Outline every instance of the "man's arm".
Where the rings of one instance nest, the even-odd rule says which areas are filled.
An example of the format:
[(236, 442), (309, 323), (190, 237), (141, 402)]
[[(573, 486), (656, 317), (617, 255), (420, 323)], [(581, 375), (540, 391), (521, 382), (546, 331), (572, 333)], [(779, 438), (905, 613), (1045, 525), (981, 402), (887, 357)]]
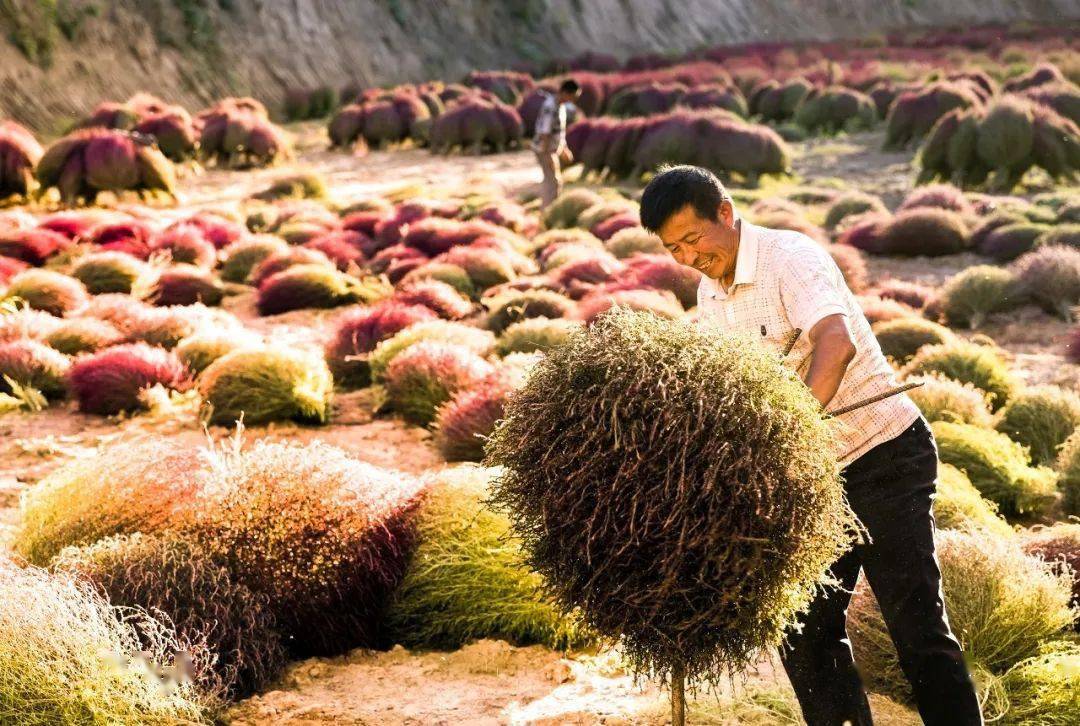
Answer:
[(804, 381), (823, 408), (827, 406), (838, 390), (849, 365), (855, 356), (856, 348), (847, 325), (845, 315), (833, 314), (823, 318), (812, 327), (809, 334), (809, 339), (812, 345), (811, 359)]

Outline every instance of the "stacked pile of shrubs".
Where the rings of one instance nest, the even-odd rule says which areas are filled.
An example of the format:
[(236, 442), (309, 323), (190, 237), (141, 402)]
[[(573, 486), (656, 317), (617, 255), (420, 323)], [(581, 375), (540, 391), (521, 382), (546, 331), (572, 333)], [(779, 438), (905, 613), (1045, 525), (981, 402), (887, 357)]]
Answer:
[(43, 153), (43, 149), (31, 132), (15, 122), (5, 121), (0, 124), (0, 201), (13, 197), (27, 198), (36, 188), (34, 171)]
[(205, 161), (233, 168), (249, 168), (271, 165), (292, 155), (292, 142), (281, 128), (271, 122), (266, 107), (257, 100), (249, 98), (226, 98), (199, 113), (196, 118), (196, 126), (199, 132), (199, 153)]
[(80, 129), (103, 128), (130, 131), (153, 139), (163, 154), (173, 161), (185, 161), (195, 154), (198, 144), (198, 128), (188, 111), (181, 106), (168, 103), (149, 94), (140, 93), (122, 103), (106, 102), (98, 105), (91, 113), (76, 126)]

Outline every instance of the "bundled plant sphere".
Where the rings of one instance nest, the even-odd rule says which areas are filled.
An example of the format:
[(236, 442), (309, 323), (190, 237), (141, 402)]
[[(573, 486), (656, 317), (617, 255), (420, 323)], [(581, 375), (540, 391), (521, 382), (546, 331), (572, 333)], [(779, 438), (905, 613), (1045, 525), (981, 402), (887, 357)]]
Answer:
[(485, 301), (490, 311), (487, 318), (487, 327), (498, 335), (512, 323), (535, 317), (557, 318), (568, 317), (574, 311), (574, 302), (564, 295), (550, 290), (529, 290), (520, 292), (509, 292)]
[(0, 393), (13, 393), (8, 379), (18, 385), (38, 391), (48, 398), (58, 398), (64, 396), (67, 387), (65, 377), (70, 365), (70, 359), (64, 354), (33, 340), (17, 340), (0, 344)]
[(848, 546), (853, 519), (844, 502), (831, 433), (806, 387), (779, 366), (776, 357), (747, 340), (641, 313), (619, 311), (605, 316), (537, 364), (524, 388), (512, 397), (488, 447), (489, 462), (506, 468), (494, 485), (494, 499), (507, 511), (527, 555), (527, 563), (541, 574), (563, 610), (580, 609), (585, 623), (606, 638), (621, 638), (626, 658), (638, 670), (664, 676), (681, 663), (690, 679), (710, 679), (750, 662), (761, 650), (779, 643), (785, 630), (810, 600), (828, 567)]
[(882, 233), (880, 254), (912, 256), (916, 255), (937, 256), (959, 253), (966, 247), (969, 231), (960, 216), (947, 210), (919, 207), (898, 213), (887, 225)]
[(625, 259), (637, 254), (662, 254), (666, 252), (661, 240), (657, 236), (638, 226), (634, 226), (617, 232), (604, 243), (605, 249), (619, 259)]
[(407, 646), (454, 649), (480, 638), (501, 638), (520, 645), (540, 643), (557, 650), (589, 644), (591, 636), (570, 617), (563, 616), (556, 603), (542, 592), (542, 579), (526, 566), (519, 539), (512, 535), (508, 518), (485, 503), (494, 470), (464, 466), (441, 474), (427, 490), (418, 513), (418, 544), (402, 582), (387, 613), (391, 638)]
[(991, 265), (977, 265), (963, 270), (948, 280), (937, 299), (937, 306), (945, 321), (951, 326), (975, 329), (981, 326), (989, 314), (1008, 311), (1019, 306), (1024, 300), (1015, 273), (1010, 270)]
[(1047, 312), (1068, 320), (1072, 320), (1072, 308), (1080, 302), (1080, 249), (1067, 246), (1051, 246), (1041, 248), (1020, 257), (1013, 266), (1019, 285), (1020, 294), (1037, 304)]
[(940, 464), (938, 473), (933, 508), (936, 527), (943, 529), (969, 530), (973, 528), (981, 528), (997, 536), (1008, 537), (1014, 534), (1012, 527), (998, 514), (996, 505), (983, 497), (963, 472), (950, 464)]
[(384, 380), (387, 407), (400, 413), (410, 424), (427, 425), (434, 420), (438, 407), (447, 402), (456, 392), (479, 384), (494, 372), (493, 366), (467, 347), (427, 339), (410, 346), (394, 357), (387, 367)]
[(270, 235), (254, 235), (248, 238), (240, 240), (229, 245), (222, 252), (222, 264), (220, 270), (221, 279), (226, 282), (241, 283), (246, 282), (252, 270), (260, 263), (273, 255), (286, 253), (289, 249), (287, 243), (277, 237)]
[(947, 343), (953, 339), (953, 334), (947, 327), (919, 318), (910, 318), (879, 322), (872, 327), (883, 353), (901, 366), (906, 363), (924, 346)]
[(568, 342), (572, 335), (582, 327), (580, 321), (560, 318), (555, 319), (539, 317), (526, 319), (510, 325), (503, 330), (496, 343), (495, 350), (501, 357), (516, 353), (544, 352)]
[(252, 267), (246, 281), (250, 284), (259, 287), (265, 281), (277, 274), (294, 266), (305, 265), (320, 265), (334, 270), (334, 265), (324, 252), (306, 247), (288, 247), (279, 252), (274, 252)]
[(402, 305), (388, 299), (369, 307), (362, 307), (348, 311), (336, 321), (333, 336), (325, 348), (325, 357), (337, 385), (344, 388), (360, 388), (371, 384), (371, 374), (367, 358), (379, 342), (416, 323), (438, 319), (435, 313), (426, 307), (418, 305)]
[(1016, 394), (1001, 411), (995, 428), (1028, 449), (1033, 463), (1037, 465), (1050, 465), (1056, 460), (1059, 448), (1080, 424), (1080, 395), (1056, 386), (1044, 385), (1025, 389)]
[(999, 432), (961, 423), (938, 421), (932, 425), (937, 442), (941, 461), (955, 466), (964, 472), (983, 496), (995, 503), (1006, 518), (1034, 517), (1044, 512), (1054, 503), (1056, 489), (1056, 475), (1049, 468), (1029, 466), (1027, 449)]
[(969, 384), (962, 383), (939, 375), (920, 375), (907, 378), (906, 382), (919, 383), (919, 387), (908, 391), (908, 395), (928, 421), (949, 421), (970, 424), (990, 429), (993, 424), (993, 417), (988, 408), (985, 392)]
[(1039, 654), (1014, 666), (1001, 678), (1000, 686), (1005, 695), (1006, 702), (1000, 723), (1018, 726), (1025, 724), (1045, 724), (1055, 726), (1066, 726), (1080, 721), (1080, 647), (1073, 641), (1064, 639), (1047, 644)]
[(111, 251), (91, 252), (79, 259), (70, 275), (84, 284), (88, 293), (95, 295), (107, 293), (131, 293), (133, 285), (148, 271), (145, 263), (125, 252)]
[(1080, 524), (1073, 522), (1061, 522), (1048, 527), (1039, 527), (1024, 531), (1023, 536), (1023, 547), (1027, 553), (1035, 555), (1056, 566), (1058, 570), (1069, 575), (1072, 581), (1072, 606), (1080, 605)]
[(48, 269), (28, 269), (16, 275), (9, 281), (4, 297), (8, 299), (18, 299), (31, 308), (59, 316), (78, 311), (87, 305), (88, 297), (85, 287), (76, 279)]
[(282, 129), (269, 121), (264, 109), (252, 109), (244, 104), (238, 104), (233, 100), (228, 99), (199, 114), (200, 129), (199, 150), (202, 156), (220, 165), (238, 168), (246, 168), (271, 165), (292, 154), (292, 144)]
[(4, 230), (0, 227), (0, 254), (8, 258), (20, 260), (28, 265), (41, 266), (51, 257), (71, 246), (71, 241), (61, 233), (41, 228)]
[(479, 329), (457, 322), (438, 320), (429, 320), (412, 324), (377, 344), (368, 359), (372, 381), (382, 382), (390, 363), (401, 353), (413, 345), (422, 341), (432, 341), (443, 342), (468, 349), (483, 357), (491, 353), (495, 344), (495, 336), (489, 331)]
[(561, 194), (544, 210), (543, 217), (544, 226), (548, 229), (557, 229), (572, 228), (577, 226), (578, 218), (585, 210), (604, 201), (596, 192), (586, 188), (567, 189)]
[(1059, 473), (1059, 487), (1063, 495), (1062, 500), (1063, 510), (1070, 515), (1080, 515), (1080, 434), (1074, 432), (1062, 446), (1056, 464), (1056, 469)]
[(969, 383), (985, 392), (991, 409), (996, 411), (1006, 404), (1018, 386), (1017, 381), (1000, 355), (995, 349), (965, 341), (955, 340), (949, 343), (923, 347), (904, 369), (904, 375), (938, 374), (962, 383)]
[(622, 308), (649, 313), (657, 317), (674, 320), (680, 318), (684, 312), (681, 304), (671, 292), (651, 289), (626, 288), (616, 287), (612, 289), (600, 289), (584, 297), (580, 302), (577, 309), (577, 319), (591, 325), (603, 314), (615, 308)]
[(992, 258), (998, 262), (1006, 262), (1012, 260), (1033, 248), (1037, 240), (1050, 228), (1045, 225), (1021, 222), (1019, 223), (1002, 225), (988, 232), (976, 248), (979, 253)]
[(192, 527), (178, 528), (180, 536), (198, 541), (212, 556), (226, 562), (235, 581), (264, 596), (288, 650), (294, 656), (339, 654), (357, 646), (371, 647), (380, 641), (381, 613), (402, 576), (414, 541), (414, 515), (422, 484), (413, 477), (360, 462), (338, 448), (319, 443), (300, 445), (260, 441), (245, 451), (219, 450), (213, 460), (214, 484)]
[[(945, 605), (951, 629), (975, 667), (1001, 674), (1017, 663), (1036, 655), (1043, 644), (1060, 636), (1074, 621), (1076, 614), (1070, 607), (1071, 585), (1068, 577), (1054, 572), (1051, 565), (1024, 553), (1016, 539), (976, 530), (971, 532), (941, 531), (937, 538), (937, 554), (941, 569)], [(857, 588), (848, 611), (848, 629), (856, 660), (869, 688), (910, 701), (910, 689), (901, 671), (894, 647), (872, 593), (864, 580)]]
[(127, 132), (109, 129), (94, 128), (75, 132), (58, 140), (46, 149), (36, 168), (37, 179), (44, 189), (56, 187), (65, 203), (75, 203), (81, 200), (92, 203), (99, 192), (137, 191), (141, 193), (162, 193), (170, 197), (174, 195), (176, 180), (174, 165), (155, 146), (146, 144)]
[(152, 386), (160, 385), (168, 389), (184, 390), (191, 386), (189, 372), (174, 354), (161, 348), (149, 346), (143, 342), (110, 347), (99, 352), (82, 356), (73, 363), (68, 373), (68, 385), (70, 392), (78, 402), (80, 411), (101, 415), (112, 415), (140, 410), (147, 406), (142, 393)]
[(470, 387), (462, 388), (437, 410), (434, 423), (435, 441), (443, 456), (449, 461), (481, 461), (484, 455), (484, 444), (496, 425), (503, 416), (506, 400), (523, 381), (504, 363), (503, 367)]
[(836, 133), (842, 131), (850, 132), (874, 128), (877, 122), (877, 110), (871, 98), (861, 92), (840, 86), (832, 86), (827, 88), (813, 91), (801, 102), (794, 114), (794, 121), (811, 132)]
[(318, 264), (302, 264), (292, 266), (264, 280), (259, 286), (257, 304), (260, 315), (273, 315), (300, 309), (313, 308), (332, 308), (358, 302), (370, 303), (386, 295), (388, 291), (383, 283), (372, 277), (358, 279), (330, 267)]
[(946, 82), (938, 82), (919, 89), (900, 94), (890, 108), (887, 119), (886, 148), (902, 148), (926, 135), (939, 119), (955, 109), (964, 109), (981, 106), (981, 100), (975, 92), (961, 84)]
[(242, 584), (236, 582), (224, 563), (211, 556), (199, 545), (171, 534), (151, 535), (137, 533), (106, 538), (92, 545), (68, 548), (61, 552), (54, 564), (54, 569), (73, 573), (89, 579), (114, 606), (138, 608), (167, 615), (181, 639), (204, 645), (216, 659), (211, 673), (197, 673), (195, 679), (209, 691), (217, 691), (230, 698), (242, 697), (265, 686), (285, 665), (285, 652), (271, 616), (266, 596), (256, 594)]
[(93, 352), (120, 342), (122, 336), (115, 326), (105, 321), (94, 318), (74, 318), (66, 320), (45, 336), (44, 340), (53, 349), (67, 355), (75, 355), (86, 352)]
[(839, 198), (828, 208), (824, 223), (826, 228), (834, 229), (846, 219), (854, 215), (870, 212), (879, 213), (884, 213), (888, 211), (879, 197), (861, 192), (850, 192)]
[(199, 378), (199, 392), (203, 400), (207, 419), (210, 423), (231, 425), (240, 420), (250, 424), (262, 424), (278, 420), (294, 420), (313, 423), (325, 423), (329, 416), (334, 381), (322, 357), (305, 351), (282, 347), (240, 349), (224, 355), (209, 365)]
[(214, 274), (194, 265), (180, 264), (162, 270), (158, 275), (147, 295), (148, 300), (159, 306), (185, 306), (197, 304), (212, 306), (219, 305), (224, 297), (224, 289)]
[(24, 493), (20, 510), (21, 524), (14, 542), (14, 551), (34, 564), (45, 566), (65, 547), (89, 544), (116, 534), (156, 533), (180, 522), (192, 512), (205, 481), (205, 463), (196, 449), (178, 446), (161, 439), (149, 439), (125, 444), (122, 457), (114, 450), (101, 450), (58, 468)]
[[(0, 558), (0, 616), (4, 645), (0, 653), (0, 721), (31, 726), (52, 726), (56, 724), (127, 723), (153, 724), (208, 723), (213, 704), (191, 683), (180, 683), (168, 691), (152, 668), (172, 666), (174, 653), (191, 649), (165, 624), (144, 611), (115, 608), (87, 582), (68, 576), (51, 574), (33, 567), (24, 568), (6, 556)], [(198, 665), (203, 665), (208, 657), (203, 650), (192, 653)]]
[(42, 147), (28, 130), (15, 122), (5, 121), (0, 123), (0, 199), (12, 196), (28, 196), (36, 187), (34, 170), (43, 153)]

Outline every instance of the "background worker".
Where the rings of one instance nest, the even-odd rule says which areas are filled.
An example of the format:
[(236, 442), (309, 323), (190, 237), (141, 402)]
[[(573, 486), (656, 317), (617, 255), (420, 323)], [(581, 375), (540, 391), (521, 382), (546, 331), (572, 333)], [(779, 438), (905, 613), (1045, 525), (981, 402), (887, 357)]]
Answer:
[(568, 109), (580, 95), (580, 88), (578, 83), (571, 78), (562, 82), (557, 92), (547, 94), (537, 116), (532, 147), (536, 155), (543, 174), (541, 193), (542, 208), (547, 206), (560, 194), (562, 185), (561, 168), (565, 161), (562, 157), (566, 154), (565, 135)]

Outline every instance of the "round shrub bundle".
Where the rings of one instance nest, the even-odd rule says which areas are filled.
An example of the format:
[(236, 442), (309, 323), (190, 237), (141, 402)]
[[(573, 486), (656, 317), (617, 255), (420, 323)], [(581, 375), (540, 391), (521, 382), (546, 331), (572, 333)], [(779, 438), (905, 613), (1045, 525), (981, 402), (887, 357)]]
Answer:
[(565, 191), (556, 198), (543, 212), (543, 221), (545, 229), (561, 229), (578, 227), (578, 218), (581, 213), (597, 204), (603, 203), (604, 199), (595, 192), (586, 188), (573, 188)]
[(920, 283), (907, 281), (895, 278), (889, 278), (874, 286), (872, 293), (882, 298), (896, 300), (915, 309), (922, 309), (936, 296), (935, 288)]
[(0, 305), (0, 342), (7, 342), (25, 339), (41, 340), (60, 325), (60, 319), (48, 313), (32, 309), (24, 305), (12, 306)]
[(4, 297), (8, 299), (18, 299), (31, 308), (59, 316), (77, 312), (88, 304), (88, 294), (82, 283), (76, 279), (52, 270), (44, 269), (28, 269), (16, 275), (9, 281)]
[(335, 265), (324, 252), (306, 247), (289, 247), (279, 252), (274, 252), (253, 266), (248, 276), (247, 282), (257, 287), (274, 275), (296, 265), (320, 265), (333, 269)]
[(85, 317), (67, 319), (44, 337), (45, 342), (53, 349), (67, 355), (72, 355), (99, 350), (121, 342), (122, 337), (120, 331), (108, 321)]
[(984, 498), (962, 471), (949, 464), (940, 464), (933, 507), (933, 512), (937, 528), (942, 529), (969, 530), (974, 528), (981, 529), (1000, 537), (1010, 537), (1015, 533), (1012, 528), (997, 512), (996, 505)]
[(938, 120), (954, 109), (979, 108), (983, 103), (974, 91), (962, 84), (942, 81), (900, 94), (890, 108), (886, 121), (885, 148), (900, 149), (920, 139), (928, 133)]
[(555, 291), (539, 289), (516, 292), (509, 292), (495, 296), (485, 301), (489, 311), (486, 322), (487, 327), (498, 335), (510, 325), (523, 320), (536, 317), (553, 318), (570, 317), (574, 311), (574, 304), (571, 299)]
[[(192, 683), (180, 681), (169, 689), (153, 670), (171, 666), (175, 653), (191, 649), (170, 628), (147, 612), (114, 607), (86, 581), (21, 566), (5, 556), (0, 558), (0, 622), (5, 643), (0, 655), (0, 721), (35, 726), (62, 724), (117, 723), (163, 724), (176, 723), (208, 723), (215, 704)], [(203, 665), (209, 656), (198, 648), (192, 655), (198, 665)]]
[(239, 240), (227, 246), (222, 252), (222, 264), (220, 270), (221, 279), (226, 282), (241, 283), (246, 282), (253, 269), (263, 261), (275, 255), (286, 255), (289, 250), (289, 245), (277, 236), (262, 234)]
[(1056, 386), (1044, 385), (1024, 389), (1013, 396), (1001, 411), (995, 428), (1027, 448), (1033, 463), (1037, 465), (1050, 465), (1056, 460), (1059, 448), (1080, 424), (1080, 395), (1072, 391), (1062, 389)]
[(257, 595), (234, 579), (228, 568), (197, 544), (170, 534), (156, 536), (137, 533), (106, 538), (91, 545), (64, 549), (54, 563), (54, 569), (79, 575), (91, 581), (113, 606), (140, 609), (166, 614), (181, 639), (202, 644), (215, 659), (212, 673), (196, 674), (198, 681), (230, 698), (242, 697), (265, 687), (285, 666), (285, 653), (264, 595)]
[(1074, 607), (1080, 604), (1080, 524), (1073, 522), (1060, 522), (1048, 527), (1038, 527), (1026, 530), (1022, 534), (1022, 546), (1027, 553), (1037, 556), (1054, 565), (1061, 572), (1068, 574), (1072, 582), (1072, 596), (1071, 603)]
[(1014, 259), (1034, 248), (1038, 239), (1051, 228), (1046, 225), (1020, 222), (1013, 224), (1004, 224), (989, 231), (975, 248), (978, 253), (990, 257), (998, 262), (1006, 262)]
[(332, 336), (325, 349), (325, 357), (337, 386), (348, 389), (365, 387), (371, 383), (371, 373), (367, 358), (379, 343), (413, 324), (437, 319), (437, 315), (429, 308), (421, 305), (405, 305), (390, 299), (368, 307), (361, 307), (347, 312), (336, 320)]
[(200, 320), (199, 316), (188, 314), (188, 310), (194, 310), (197, 306), (176, 306), (159, 308), (147, 307), (134, 309), (129, 311), (115, 310), (114, 314), (124, 318), (119, 325), (129, 341), (140, 342), (170, 350), (174, 348), (181, 340), (194, 333), (204, 321)]
[(392, 296), (392, 300), (404, 305), (420, 305), (426, 307), (434, 312), (443, 319), (454, 320), (467, 317), (473, 310), (473, 304), (466, 299), (453, 287), (447, 283), (436, 280), (426, 280), (407, 283), (400, 286)]
[(531, 566), (544, 577), (550, 592), (564, 611), (580, 610), (584, 623), (605, 638), (621, 638), (623, 654), (635, 670), (662, 676), (683, 670), (690, 680), (721, 678), (781, 641), (786, 629), (813, 596), (829, 565), (848, 547), (854, 520), (844, 502), (830, 432), (808, 390), (780, 367), (775, 356), (748, 340), (640, 313), (620, 311), (605, 317), (537, 364), (524, 387), (509, 400), (505, 417), (488, 446), (489, 462), (506, 468), (494, 485), (493, 499), (508, 512)]
[(957, 213), (963, 216), (968, 216), (974, 213), (971, 203), (966, 198), (962, 190), (950, 184), (933, 184), (915, 189), (908, 194), (897, 210), (899, 212), (919, 208), (926, 208), (943, 209)]
[(912, 256), (918, 255), (937, 256), (959, 253), (966, 248), (969, 232), (962, 218), (954, 212), (935, 208), (919, 207), (897, 213), (883, 230), (880, 254)]
[(43, 153), (43, 149), (31, 132), (15, 122), (5, 121), (0, 123), (0, 200), (11, 196), (26, 197), (36, 189), (34, 170)]
[(75, 360), (68, 373), (68, 389), (78, 402), (80, 411), (100, 415), (112, 415), (140, 410), (147, 407), (142, 395), (145, 389), (157, 385), (176, 390), (184, 390), (190, 387), (189, 372), (174, 354), (161, 348), (148, 346), (144, 343), (132, 343), (108, 348), (99, 352), (82, 356)]
[(847, 218), (853, 215), (870, 212), (879, 213), (887, 213), (887, 209), (879, 197), (875, 195), (856, 191), (847, 193), (840, 197), (830, 205), (826, 214), (824, 225), (827, 229), (835, 229)]
[(1080, 721), (1080, 647), (1075, 642), (1063, 639), (1046, 645), (1039, 654), (1016, 665), (1000, 678), (1000, 687), (1005, 695), (1006, 705), (1000, 723), (1019, 726), (1025, 724), (1046, 724), (1056, 726), (1066, 726)]
[(508, 326), (501, 332), (495, 346), (495, 352), (503, 357), (515, 353), (546, 352), (553, 348), (567, 343), (574, 332), (581, 328), (581, 322), (572, 319), (536, 317), (523, 320)]
[(219, 305), (224, 297), (224, 289), (214, 274), (204, 269), (192, 265), (178, 264), (161, 271), (146, 296), (156, 305), (163, 306), (203, 304), (209, 306)]
[(51, 257), (61, 251), (65, 250), (71, 246), (71, 242), (66, 236), (51, 230), (38, 228), (36, 229), (18, 229), (7, 231), (0, 230), (0, 255), (22, 261), (30, 265), (41, 266)]
[(794, 115), (794, 121), (809, 131), (816, 133), (836, 133), (842, 131), (851, 132), (870, 129), (877, 124), (878, 118), (876, 106), (870, 97), (858, 91), (840, 86), (831, 86), (826, 88), (812, 91), (798, 106)]
[[(937, 534), (937, 554), (941, 569), (946, 610), (951, 628), (974, 666), (1000, 675), (1019, 662), (1036, 655), (1043, 644), (1056, 637), (1073, 623), (1075, 612), (1069, 607), (1070, 589), (1068, 578), (1054, 573), (1050, 565), (1024, 553), (1016, 539), (976, 530), (971, 532), (943, 531)], [(910, 701), (910, 689), (903, 675), (892, 643), (871, 590), (863, 579), (857, 588), (848, 610), (848, 630), (856, 659), (869, 689)]]
[(867, 212), (849, 216), (844, 222), (840, 233), (836, 240), (837, 244), (850, 246), (868, 254), (884, 254), (883, 238), (885, 229), (889, 226), (893, 216), (888, 213)]
[(422, 484), (413, 477), (358, 461), (339, 448), (316, 442), (304, 445), (261, 441), (245, 451), (219, 451), (213, 460), (214, 482), (192, 526), (180, 528), (181, 537), (199, 542), (211, 555), (227, 563), (233, 580), (267, 599), (269, 612), (284, 637), (287, 650), (294, 656), (335, 655), (360, 646), (371, 647), (379, 643), (383, 609), (402, 577), (415, 537), (414, 517)]
[(542, 592), (542, 579), (525, 564), (520, 542), (511, 532), (508, 518), (485, 503), (494, 470), (463, 466), (443, 473), (428, 487), (418, 513), (418, 543), (405, 575), (386, 615), (392, 641), (412, 647), (455, 649), (479, 638), (503, 639), (519, 645), (541, 644), (554, 649), (566, 649), (590, 644), (593, 638), (571, 617), (563, 616), (554, 600)]
[(426, 143), (431, 135), (432, 115), (429, 109), (415, 92), (400, 91), (384, 97), (345, 106), (336, 113), (329, 126), (330, 139), (334, 146), (348, 146), (359, 140), (374, 148), (380, 148), (410, 139), (419, 144)]
[(385, 390), (387, 408), (400, 413), (405, 420), (416, 425), (427, 425), (435, 419), (437, 409), (461, 390), (477, 386), (495, 371), (493, 366), (469, 348), (435, 340), (424, 340), (408, 347), (391, 360), (382, 379)]
[(940, 421), (932, 425), (942, 462), (954, 465), (965, 473), (982, 495), (997, 505), (1006, 518), (1035, 517), (1045, 512), (1055, 500), (1056, 478), (1052, 470), (1042, 467), (1033, 467), (1028, 464), (1027, 450), (1004, 434), (968, 424)]
[(937, 299), (936, 306), (945, 321), (951, 326), (975, 329), (981, 326), (989, 314), (1014, 309), (1024, 302), (1015, 272), (992, 265), (978, 265), (959, 272), (946, 282)]
[(1050, 246), (1040, 248), (1022, 256), (1013, 263), (1012, 268), (1015, 273), (1021, 295), (1037, 304), (1048, 313), (1056, 315), (1067, 321), (1072, 319), (1072, 310), (1080, 301), (1080, 249), (1067, 246)]
[(1074, 432), (1061, 447), (1056, 464), (1056, 469), (1059, 473), (1059, 487), (1062, 493), (1062, 508), (1068, 515), (1080, 515), (1080, 433)]
[(191, 159), (195, 154), (198, 144), (198, 132), (190, 115), (184, 108), (173, 107), (166, 111), (149, 115), (136, 124), (133, 131), (140, 135), (153, 138), (163, 155), (174, 162), (182, 162)]
[(150, 246), (152, 251), (166, 253), (172, 262), (189, 264), (209, 268), (214, 266), (217, 258), (217, 251), (214, 245), (206, 239), (201, 229), (195, 225), (183, 223), (178, 225), (174, 225), (158, 234), (151, 240)]
[(51, 399), (64, 397), (67, 389), (65, 377), (70, 365), (70, 360), (65, 354), (34, 340), (26, 339), (0, 343), (0, 393), (13, 394), (9, 380), (20, 386), (33, 389)]
[(284, 109), (286, 118), (291, 121), (295, 121), (325, 118), (337, 106), (337, 94), (330, 86), (320, 86), (313, 88), (291, 88), (286, 91), (284, 102)]
[(453, 397), (438, 409), (434, 422), (435, 442), (443, 456), (449, 461), (480, 461), (484, 455), (484, 444), (503, 414), (507, 397), (521, 384), (505, 366), (475, 385), (458, 391)]
[(921, 383), (919, 387), (908, 391), (908, 395), (928, 421), (948, 421), (969, 424), (990, 429), (993, 425), (993, 417), (988, 408), (985, 392), (968, 383), (962, 383), (940, 375), (918, 375), (909, 377), (905, 381)]
[(36, 177), (44, 189), (56, 187), (65, 203), (73, 204), (81, 200), (92, 204), (99, 192), (113, 192), (134, 191), (147, 195), (162, 194), (173, 198), (176, 185), (176, 176), (173, 164), (155, 146), (144, 143), (140, 138), (124, 131), (96, 128), (72, 133), (55, 142), (46, 149), (36, 169)]
[(991, 409), (996, 411), (1006, 404), (1018, 387), (1018, 383), (1005, 362), (995, 349), (965, 341), (956, 340), (945, 344), (922, 348), (903, 370), (905, 376), (924, 374), (938, 374), (962, 383), (968, 383), (985, 392)]
[(242, 419), (245, 424), (257, 425), (279, 420), (293, 420), (312, 423), (325, 423), (329, 416), (333, 385), (333, 379), (323, 357), (308, 352), (282, 347), (240, 349), (223, 355), (208, 366), (199, 377), (198, 387), (208, 423), (231, 425)]
[(388, 367), (396, 356), (413, 345), (422, 341), (435, 341), (469, 349), (482, 357), (488, 356), (493, 350), (495, 343), (495, 336), (489, 331), (476, 328), (459, 322), (438, 320), (430, 320), (411, 324), (378, 344), (368, 357), (372, 381), (381, 383)]
[(140, 260), (147, 260), (152, 252), (150, 242), (156, 233), (155, 229), (145, 222), (134, 220), (119, 222), (108, 222), (94, 225), (84, 234), (76, 238), (79, 242), (85, 242), (96, 246), (103, 251), (124, 252)]
[(197, 227), (202, 231), (203, 236), (217, 248), (221, 249), (247, 236), (248, 230), (238, 220), (225, 216), (221, 213), (209, 212), (200, 212), (190, 217), (178, 222), (172, 226), (191, 225)]
[(419, 266), (408, 272), (400, 281), (400, 285), (406, 285), (416, 282), (433, 280), (446, 283), (468, 300), (477, 296), (477, 291), (468, 273), (461, 266), (439, 261), (430, 261)]
[(677, 298), (669, 291), (651, 289), (614, 287), (616, 288), (600, 289), (586, 296), (579, 302), (576, 315), (578, 319), (590, 325), (605, 313), (614, 308), (625, 308), (672, 320), (680, 318), (684, 311)]
[(16, 552), (34, 564), (45, 566), (65, 547), (89, 544), (113, 535), (140, 532), (148, 534), (162, 531), (189, 516), (198, 503), (198, 493), (204, 485), (205, 462), (197, 450), (157, 438), (124, 443), (122, 456), (115, 450), (103, 449), (59, 467), (24, 493), (20, 510), (20, 526), (13, 544)]
[(791, 119), (796, 113), (801, 104), (814, 89), (813, 85), (804, 78), (794, 78), (775, 85), (769, 85), (763, 88), (752, 97), (750, 106), (753, 113), (760, 116), (767, 121), (785, 121)]
[(657, 236), (639, 226), (635, 226), (618, 231), (604, 242), (604, 248), (618, 259), (625, 259), (637, 254), (662, 254), (667, 253), (661, 240)]
[(20, 260), (6, 256), (0, 255), (0, 285), (6, 284), (11, 278), (28, 267), (26, 263)]
[(1070, 223), (1051, 226), (1043, 231), (1036, 240), (1035, 246), (1039, 247), (1050, 246), (1065, 245), (1075, 247), (1080, 247), (1080, 223)]
[(874, 324), (873, 331), (883, 352), (898, 365), (905, 365), (923, 346), (947, 343), (954, 339), (952, 332), (944, 326), (921, 318), (903, 318)]
[(145, 263), (125, 252), (112, 251), (91, 252), (78, 260), (71, 272), (71, 276), (83, 283), (89, 294), (119, 293), (130, 294), (135, 283), (148, 271)]
[(273, 315), (299, 309), (318, 308), (332, 308), (358, 302), (370, 303), (384, 296), (388, 292), (382, 282), (375, 278), (359, 279), (338, 271), (332, 267), (316, 264), (301, 264), (292, 266), (266, 279), (259, 286), (257, 304), (260, 315)]
[(181, 340), (173, 350), (180, 361), (195, 375), (202, 373), (210, 364), (228, 353), (241, 348), (258, 347), (262, 344), (261, 338), (256, 334), (247, 330), (225, 331), (211, 329), (197, 332)]
[(916, 310), (905, 304), (895, 300), (869, 294), (857, 296), (857, 301), (869, 323), (873, 325), (881, 322), (904, 318), (911, 318), (919, 316)]
[(282, 129), (269, 121), (266, 114), (240, 107), (233, 103), (223, 102), (216, 106), (200, 113), (198, 119), (200, 127), (199, 150), (202, 157), (223, 166), (238, 168), (247, 168), (271, 165), (292, 155), (291, 141)]

